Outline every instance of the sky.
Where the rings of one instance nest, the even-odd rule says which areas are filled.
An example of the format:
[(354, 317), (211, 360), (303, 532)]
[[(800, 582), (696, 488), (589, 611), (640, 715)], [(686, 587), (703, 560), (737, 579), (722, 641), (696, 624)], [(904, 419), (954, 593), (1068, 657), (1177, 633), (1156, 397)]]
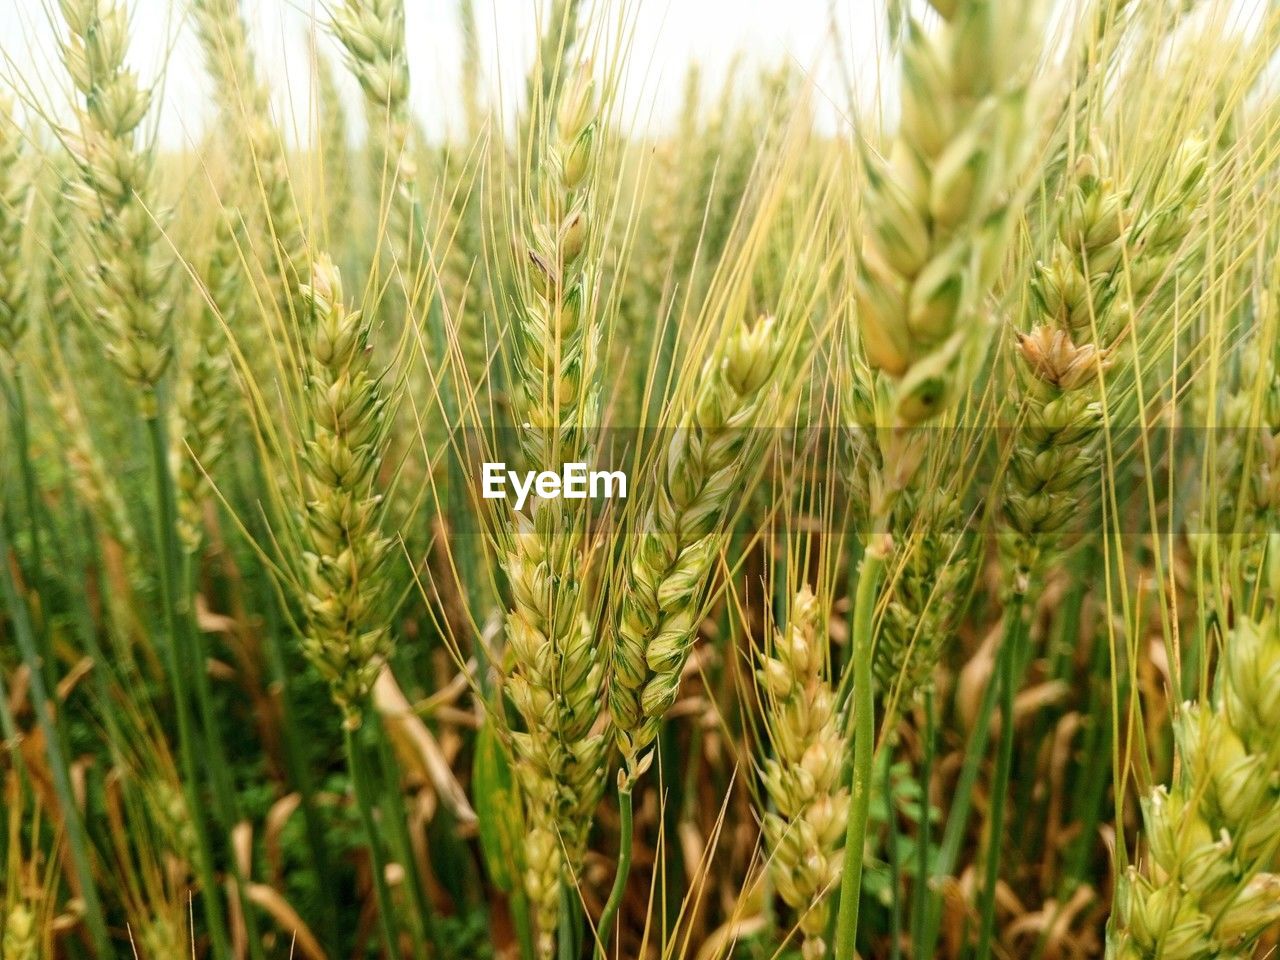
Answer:
[[(679, 110), (687, 67), (697, 61), (711, 90), (738, 59), (762, 66), (789, 60), (813, 77), (832, 117), (845, 112), (830, 26), (833, 7), (845, 50), (854, 61), (874, 58), (875, 3), (868, 0), (651, 0), (632, 0), (624, 6), (633, 26), (621, 107), (623, 117), (643, 127), (661, 127)], [(196, 40), (183, 14), (187, 0), (126, 0), (132, 16), (130, 63), (145, 77), (155, 78), (168, 61), (158, 126), (161, 142), (175, 147), (192, 142), (211, 117), (209, 90)], [(317, 36), (319, 47), (339, 63), (339, 55), (331, 39), (312, 25), (325, 19), (321, 0), (241, 0), (250, 22), (255, 50), (277, 96), (277, 108), (294, 118), (298, 134), (304, 136), (309, 100), (309, 43)], [(405, 0), (414, 107), (429, 131), (440, 134), (459, 122), (456, 88), (460, 69), (460, 46), (456, 0)], [(44, 104), (68, 102), (69, 92), (57, 56), (57, 0), (0, 0), (0, 70), (32, 87), (30, 96)], [(480, 43), (487, 77), (496, 98), (509, 101), (520, 86), (536, 43), (538, 4), (531, 0), (475, 0)], [(354, 83), (344, 77), (348, 96), (356, 103)], [(614, 2), (607, 7), (616, 13), (624, 4)]]

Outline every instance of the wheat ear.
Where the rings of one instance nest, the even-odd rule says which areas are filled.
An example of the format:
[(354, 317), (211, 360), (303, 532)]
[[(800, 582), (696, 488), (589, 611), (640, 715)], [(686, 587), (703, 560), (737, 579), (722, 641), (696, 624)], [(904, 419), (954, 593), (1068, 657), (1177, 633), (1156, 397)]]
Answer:
[(1029, 332), (1017, 334), (1018, 383), (1021, 403), (1007, 473), (1003, 512), (1012, 535), (1001, 544), (1014, 569), (1014, 579), (1025, 583), (1037, 565), (1053, 555), (1066, 528), (1080, 508), (1082, 494), (1101, 468), (1099, 443), (1103, 422), (1100, 391), (1117, 343), (1133, 321), (1133, 308), (1152, 310), (1151, 300), (1196, 217), (1198, 186), (1205, 174), (1203, 141), (1192, 140), (1185, 144), (1175, 168), (1181, 189), (1142, 220), (1132, 202), (1120, 193), (1106, 171), (1106, 154), (1098, 145), (1079, 159), (1065, 197), (1052, 253), (1036, 266), (1032, 284), (1035, 314)]
[(116, 0), (59, 0), (70, 35), (63, 47), (63, 59), (80, 96), (77, 105), (79, 132), (72, 146), (80, 177), (73, 195), (89, 226), (90, 263), (86, 265), (87, 302), (95, 304), (94, 316), (102, 329), (108, 355), (140, 393), (144, 415), (152, 419), (157, 413), (155, 390), (171, 359), (169, 283), (172, 261), (163, 255), (158, 222), (163, 216), (150, 205), (153, 155), (141, 142), (140, 129), (152, 99), (125, 63), (128, 41), (128, 13)]
[(1006, 252), (1012, 219), (1034, 148), (1033, 99), (1026, 88), (1036, 56), (1037, 4), (997, 0), (940, 0), (931, 4), (942, 20), (931, 33), (910, 17), (903, 43), (903, 84), (901, 125), (886, 158), (867, 155), (864, 208), (866, 223), (859, 263), (857, 299), (863, 346), (872, 365), (891, 379), (890, 420), (913, 426), (938, 414), (968, 387), (991, 339), (991, 312), (981, 308)]
[(270, 89), (263, 80), (253, 54), (240, 0), (191, 0), (194, 25), (216, 93), (219, 109), (232, 124), (241, 148), (245, 153), (249, 166), (243, 173), (249, 193), (260, 201), (272, 242), (273, 260), (266, 266), (278, 285), (277, 293), (282, 303), (291, 303), (301, 280), (305, 280), (306, 242), (294, 202), (287, 159), (281, 135), (271, 117)]
[[(1035, 105), (1030, 86), (1039, 51), (1044, 5), (1034, 0), (930, 0), (940, 21), (930, 33), (913, 17), (907, 18), (903, 40), (902, 107), (899, 129), (885, 159), (865, 151), (865, 222), (855, 288), (861, 342), (868, 361), (881, 375), (874, 387), (879, 465), (869, 475), (871, 520), (879, 527), (891, 519), (895, 500), (913, 481), (926, 452), (926, 435), (915, 428), (951, 408), (971, 387), (990, 345), (993, 312), (984, 307), (1006, 252), (1036, 146)], [(875, 733), (872, 667), (874, 611), (881, 575), (891, 543), (887, 535), (873, 538), (864, 554), (854, 603), (853, 706), (849, 716), (856, 725), (851, 785), (853, 807), (849, 819), (834, 954), (835, 960), (852, 960), (855, 952), (864, 842), (869, 809)]]
[(28, 290), (23, 258), (21, 254), (23, 227), (29, 215), (29, 201), (33, 193), (30, 175), (23, 162), (23, 133), (13, 117), (11, 101), (0, 94), (0, 249), (5, 252), (0, 258), (0, 352), (13, 356), (29, 325), (27, 312)]
[(3, 929), (3, 934), (0, 938), (0, 954), (8, 960), (38, 960), (39, 934), (35, 914), (25, 903), (19, 902), (14, 904), (6, 914)]
[(832, 687), (825, 674), (827, 658), (820, 603), (806, 586), (794, 597), (787, 624), (775, 634), (769, 654), (762, 656), (757, 674), (765, 712), (765, 725), (774, 753), (763, 765), (763, 782), (774, 809), (763, 816), (763, 828), (769, 852), (769, 870), (781, 898), (797, 913), (804, 960), (821, 960), (827, 956), (826, 935), (830, 917), (830, 893), (839, 879), (842, 859), (838, 847), (846, 829), (850, 793), (840, 783), (842, 767), (849, 746)]
[(1274, 330), (1275, 295), (1269, 290), (1263, 290), (1254, 306), (1258, 332), (1240, 346), (1238, 379), (1222, 403), (1216, 457), (1218, 481), (1209, 491), (1220, 494), (1207, 507), (1216, 514), (1216, 527), (1210, 528), (1220, 534), (1241, 535), (1240, 573), (1246, 583), (1257, 583), (1269, 533), (1280, 519), (1280, 371), (1277, 367), (1274, 342), (1268, 342), (1267, 331)]
[(1280, 841), (1280, 650), (1280, 624), (1273, 609), (1260, 622), (1241, 616), (1224, 639), (1214, 695), (1204, 705), (1186, 705), (1174, 725), (1180, 773), (1170, 787), (1158, 786), (1142, 800), (1148, 857), (1119, 878), (1108, 934), (1107, 957), (1113, 960), (1199, 960), (1253, 956), (1258, 938), (1280, 920), (1280, 875), (1270, 872)]
[(318, 122), (318, 132), (323, 182), (323, 194), (327, 235), (331, 243), (337, 243), (347, 232), (352, 209), (351, 156), (348, 140), (348, 122), (347, 109), (332, 66), (328, 58), (318, 50), (313, 50)]
[(374, 154), (376, 182), (383, 186), (382, 205), (388, 215), (388, 227), (392, 240), (392, 252), (404, 271), (413, 265), (412, 255), (420, 254), (417, 167), (408, 149), (412, 124), (409, 106), (410, 73), (405, 45), (404, 0), (346, 0), (334, 9), (331, 28), (346, 52), (348, 63), (363, 91)]
[(225, 329), (238, 330), (246, 304), (243, 275), (235, 230), (236, 214), (230, 210), (221, 218), (203, 274), (204, 294), (191, 338), (194, 345), (184, 379), (179, 389), (177, 416), (180, 426), (175, 447), (175, 477), (178, 493), (178, 534), (183, 547), (189, 553), (197, 552), (203, 539), (203, 508), (209, 485), (208, 477), (226, 450), (230, 414), (234, 401), (232, 363), (226, 347)]
[[(505, 629), (513, 668), (506, 687), (525, 728), (513, 736), (519, 762), (516, 769), (527, 806), (528, 850), (525, 888), (537, 915), (539, 955), (549, 958), (554, 948), (562, 885), (579, 870), (593, 813), (601, 795), (605, 737), (597, 730), (604, 676), (584, 585), (584, 512), (549, 500), (537, 502), (529, 515), (516, 515), (504, 563), (513, 595)], [(598, 236), (592, 188), (597, 156), (595, 90), (588, 70), (584, 67), (570, 77), (531, 188), (531, 203), (539, 220), (529, 233), (517, 314), (515, 364), (519, 378), (522, 447), (529, 464), (543, 466), (591, 460), (599, 399), (593, 364), (600, 330), (595, 316), (597, 275), (592, 254)]]
[(308, 330), (310, 352), (306, 394), (309, 429), (304, 455), (306, 513), (303, 598), (306, 621), (302, 650), (328, 684), (348, 729), (357, 729), (379, 671), (390, 653), (391, 641), (384, 604), (387, 591), (386, 568), (391, 544), (380, 528), (384, 502), (376, 486), (386, 447), (387, 401), (380, 376), (371, 369), (369, 318), (345, 305), (339, 270), (325, 257), (312, 263), (312, 281), (300, 290), (312, 321)]
[(672, 432), (652, 482), (654, 489), (628, 552), (627, 571), (610, 658), (609, 705), (627, 777), (635, 777), (647, 766), (662, 719), (677, 697), (681, 675), (690, 652), (701, 613), (703, 596), (723, 540), (723, 527), (734, 506), (734, 499), (759, 451), (758, 422), (762, 410), (777, 397), (773, 379), (783, 344), (774, 318), (765, 318), (753, 325), (742, 325), (703, 367), (690, 406)]

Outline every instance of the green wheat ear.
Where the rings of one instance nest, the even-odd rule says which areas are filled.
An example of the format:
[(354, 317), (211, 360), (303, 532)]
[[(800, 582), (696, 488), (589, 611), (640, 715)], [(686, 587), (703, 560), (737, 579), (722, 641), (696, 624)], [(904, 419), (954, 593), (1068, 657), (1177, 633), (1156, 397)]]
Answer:
[(723, 525), (757, 452), (757, 422), (763, 408), (776, 396), (775, 376), (782, 344), (775, 320), (765, 317), (754, 325), (743, 324), (731, 337), (724, 350), (707, 361), (699, 378), (699, 387), (675, 431), (654, 478), (651, 499), (641, 518), (628, 554), (627, 574), (610, 655), (609, 705), (627, 776), (637, 777), (651, 761), (651, 749), (664, 716), (678, 696), (681, 675), (693, 645), (704, 592), (723, 542)]
[(1170, 196), (1143, 210), (1122, 194), (1109, 174), (1107, 155), (1098, 145), (1079, 159), (1063, 199), (1052, 252), (1034, 267), (1031, 329), (1016, 334), (1018, 420), (1008, 466), (1003, 507), (1009, 533), (1000, 542), (1017, 582), (1025, 582), (1040, 566), (1052, 561), (1088, 487), (1096, 482), (1102, 463), (1102, 387), (1135, 319), (1134, 310), (1160, 315), (1152, 301), (1197, 216), (1205, 171), (1203, 140), (1191, 137), (1179, 152), (1174, 169), (1178, 186)]
[(75, 88), (78, 131), (73, 136), (72, 149), (80, 178), (72, 195), (88, 227), (88, 262), (81, 265), (93, 318), (102, 331), (108, 355), (128, 381), (138, 389), (144, 415), (154, 417), (157, 411), (155, 391), (172, 357), (170, 283), (173, 258), (166, 256), (158, 222), (166, 218), (153, 206), (154, 152), (142, 142), (142, 126), (151, 105), (151, 95), (125, 63), (129, 38), (127, 9), (115, 0), (59, 0), (70, 35), (61, 52)]
[(305, 490), (303, 599), (306, 621), (302, 650), (326, 682), (348, 728), (358, 727), (379, 671), (390, 654), (392, 641), (384, 606), (388, 588), (386, 569), (392, 544), (380, 529), (384, 501), (377, 488), (378, 473), (385, 454), (388, 399), (380, 376), (371, 369), (370, 319), (345, 305), (340, 273), (327, 257), (311, 264), (312, 281), (300, 290), (312, 321), (307, 333), (310, 351), (306, 395), (308, 436), (303, 457)]
[(903, 45), (902, 115), (898, 132), (884, 158), (866, 152), (865, 227), (859, 261), (857, 296), (863, 346), (870, 362), (894, 383), (890, 420), (911, 425), (936, 417), (966, 389), (991, 337), (991, 313), (981, 306), (1002, 261), (1034, 146), (1034, 101), (1027, 88), (1037, 52), (1030, 33), (1037, 17), (1006, 2), (972, 1), (932, 4), (943, 20), (931, 32), (909, 17)]
[(11, 102), (0, 93), (0, 250), (7, 252), (0, 259), (0, 353), (14, 354), (29, 325), (28, 313), (29, 293), (24, 262), (21, 255), (23, 227), (29, 214), (29, 201), (33, 193), (30, 172), (23, 164), (23, 132), (13, 118)]
[(1181, 773), (1170, 787), (1158, 786), (1142, 800), (1148, 857), (1121, 876), (1116, 895), (1116, 911), (1109, 926), (1107, 955), (1110, 960), (1207, 960), (1211, 958), (1252, 956), (1259, 938), (1280, 921), (1280, 875), (1270, 871), (1280, 842), (1280, 761), (1276, 747), (1280, 723), (1280, 624), (1274, 610), (1257, 622), (1242, 616), (1224, 638), (1215, 694), (1205, 705), (1186, 705), (1174, 725)]
[(3, 948), (0, 952), (7, 960), (36, 960), (38, 956), (39, 936), (35, 915), (26, 904), (19, 902), (12, 907), (6, 915), (0, 944)]
[[(604, 787), (603, 767), (608, 740), (596, 727), (602, 712), (604, 671), (591, 614), (593, 604), (586, 586), (585, 513), (558, 500), (538, 500), (527, 514), (515, 514), (507, 527), (503, 562), (513, 597), (505, 626), (510, 666), (505, 689), (524, 727), (513, 735), (517, 779), (526, 800), (526, 848), (524, 886), (537, 916), (539, 956), (552, 956), (564, 887), (579, 874), (594, 813)], [(567, 462), (588, 462), (593, 455), (600, 399), (595, 360), (599, 338), (597, 179), (599, 106), (589, 65), (582, 65), (566, 78), (553, 125), (541, 133), (546, 139), (530, 185), (529, 210), (535, 221), (528, 225), (516, 307), (514, 339), (522, 449), (531, 469), (549, 469)]]

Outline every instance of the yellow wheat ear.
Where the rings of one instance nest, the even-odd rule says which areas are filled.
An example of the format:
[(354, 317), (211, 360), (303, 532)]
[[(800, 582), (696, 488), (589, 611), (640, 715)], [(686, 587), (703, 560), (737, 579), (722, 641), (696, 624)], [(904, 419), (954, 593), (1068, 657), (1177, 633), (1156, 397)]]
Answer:
[(849, 745), (833, 688), (825, 673), (826, 654), (825, 617), (818, 600), (806, 586), (793, 599), (788, 621), (777, 632), (757, 671), (765, 711), (764, 722), (774, 754), (763, 762), (763, 783), (776, 811), (763, 813), (763, 829), (770, 856), (769, 869), (780, 896), (797, 914), (804, 960), (822, 960), (827, 954), (826, 935), (830, 917), (830, 895), (840, 876), (842, 857), (839, 847), (847, 826), (850, 793), (841, 783), (841, 773)]

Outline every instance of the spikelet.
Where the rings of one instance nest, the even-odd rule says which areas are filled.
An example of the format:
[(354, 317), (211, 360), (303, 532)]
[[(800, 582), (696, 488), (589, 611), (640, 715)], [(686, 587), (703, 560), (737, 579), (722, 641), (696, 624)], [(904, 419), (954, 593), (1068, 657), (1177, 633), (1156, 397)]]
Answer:
[(150, 204), (153, 155), (140, 141), (140, 128), (151, 104), (151, 96), (125, 64), (128, 41), (128, 12), (117, 0), (59, 0), (71, 36), (63, 45), (63, 58), (79, 97), (77, 105), (79, 133), (72, 146), (80, 178), (74, 189), (74, 199), (89, 228), (90, 261), (86, 270), (86, 302), (94, 304), (94, 318), (102, 329), (107, 352), (125, 378), (139, 390), (144, 417), (156, 416), (155, 389), (171, 360), (169, 281), (172, 262), (165, 254), (158, 223), (164, 216)]
[(781, 350), (781, 339), (773, 317), (736, 329), (722, 351), (712, 356), (703, 367), (692, 402), (673, 431), (652, 482), (652, 498), (642, 514), (625, 562), (627, 573), (610, 652), (609, 704), (627, 775), (636, 777), (652, 759), (647, 752), (656, 738), (663, 716), (677, 698), (681, 674), (691, 652), (705, 590), (723, 542), (723, 526), (743, 481), (759, 453), (756, 427), (761, 413), (775, 399), (774, 376)]
[(226, 449), (229, 414), (234, 400), (231, 364), (223, 325), (232, 330), (238, 329), (243, 295), (243, 278), (236, 239), (232, 226), (233, 218), (221, 220), (205, 270), (204, 285), (208, 300), (202, 299), (197, 328), (193, 333), (194, 347), (180, 391), (178, 410), (179, 428), (176, 432), (174, 473), (178, 491), (178, 534), (184, 550), (195, 553), (203, 540), (203, 506), (209, 484), (208, 477)]
[[(516, 772), (527, 803), (528, 849), (525, 889), (536, 911), (541, 957), (552, 955), (562, 882), (579, 870), (594, 809), (601, 795), (606, 738), (595, 729), (600, 716), (604, 675), (584, 587), (583, 511), (566, 509), (562, 500), (537, 501), (528, 515), (515, 515), (504, 562), (513, 597), (505, 628), (512, 669), (506, 688), (525, 729), (513, 735), (518, 761)], [(528, 263), (517, 309), (515, 366), (519, 375), (521, 439), (525, 457), (536, 469), (557, 469), (562, 463), (590, 461), (599, 394), (592, 368), (598, 335), (596, 280), (592, 259), (596, 229), (591, 190), (597, 151), (595, 140), (596, 110), (590, 73), (585, 66), (570, 78), (532, 187), (532, 206), (539, 218), (528, 239)]]
[(4, 252), (0, 259), (0, 353), (13, 355), (28, 326), (27, 308), (28, 294), (23, 258), (21, 254), (23, 225), (28, 216), (29, 199), (32, 191), (28, 172), (23, 165), (22, 132), (12, 116), (12, 104), (0, 94), (0, 251)]
[(849, 809), (849, 793), (841, 783), (841, 768), (849, 746), (833, 689), (825, 676), (826, 656), (820, 605), (807, 586), (795, 596), (788, 622), (776, 635), (757, 672), (765, 716), (765, 726), (773, 746), (773, 756), (763, 763), (763, 782), (775, 809), (762, 817), (771, 877), (781, 897), (797, 913), (804, 960), (819, 960), (826, 956), (825, 936), (830, 914), (829, 893), (837, 886), (842, 860), (838, 846), (845, 833)]
[(858, 272), (857, 301), (863, 348), (871, 364), (893, 382), (885, 411), (888, 422), (910, 426), (925, 422), (947, 408), (970, 383), (989, 343), (991, 312), (981, 307), (1005, 254), (1011, 223), (1035, 145), (1034, 104), (1027, 85), (1036, 57), (1040, 4), (1014, 0), (962, 0), (931, 4), (943, 21), (929, 34), (915, 18), (908, 18), (903, 43), (903, 84), (901, 125), (884, 159), (867, 155), (864, 208), (866, 221)]
[(390, 653), (391, 641), (384, 604), (387, 588), (386, 567), (392, 543), (381, 533), (382, 498), (377, 491), (377, 475), (384, 456), (387, 403), (379, 375), (370, 371), (370, 321), (360, 312), (346, 307), (339, 272), (329, 259), (321, 258), (311, 265), (312, 282), (300, 290), (312, 323), (308, 329), (309, 363), (306, 398), (310, 434), (304, 451), (305, 495), (303, 602), (306, 620), (302, 651), (328, 684), (348, 728), (357, 728), (379, 671)]
[(1172, 259), (1196, 216), (1196, 186), (1205, 173), (1203, 141), (1191, 140), (1182, 152), (1184, 166), (1178, 192), (1153, 210), (1142, 228), (1131, 227), (1139, 218), (1105, 172), (1106, 156), (1099, 146), (1079, 159), (1067, 191), (1051, 256), (1037, 264), (1033, 280), (1034, 312), (1029, 332), (1017, 334), (1017, 364), (1021, 403), (1007, 473), (1003, 512), (1012, 534), (1001, 541), (1016, 578), (1024, 580), (1037, 565), (1053, 555), (1100, 467), (1099, 441), (1103, 425), (1100, 391), (1102, 378), (1134, 316), (1131, 304), (1156, 313), (1150, 300), (1169, 271)]
[(1252, 956), (1259, 937), (1280, 921), (1280, 875), (1270, 872), (1280, 837), (1280, 763), (1275, 746), (1280, 725), (1280, 624), (1273, 609), (1259, 623), (1242, 616), (1224, 639), (1215, 692), (1208, 704), (1186, 705), (1174, 724), (1180, 772), (1171, 787), (1158, 786), (1142, 800), (1148, 856), (1120, 877), (1115, 897), (1115, 911), (1109, 925), (1107, 955), (1110, 960), (1200, 960)]

